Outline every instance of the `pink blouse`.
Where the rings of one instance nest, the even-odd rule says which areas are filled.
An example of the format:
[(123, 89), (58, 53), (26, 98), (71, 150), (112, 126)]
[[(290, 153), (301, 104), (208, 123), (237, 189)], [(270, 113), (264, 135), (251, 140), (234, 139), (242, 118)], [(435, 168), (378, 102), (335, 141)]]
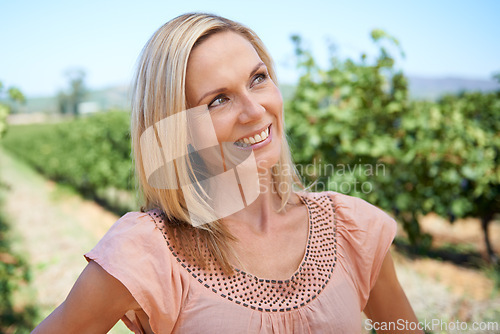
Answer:
[[(396, 222), (381, 210), (360, 199), (333, 192), (300, 194), (307, 207), (309, 218), (309, 236), (301, 265), (288, 280), (262, 279), (240, 270), (228, 277), (219, 269), (211, 272), (207, 272), (189, 263), (180, 251), (171, 246), (164, 224), (164, 217), (159, 209), (146, 212), (130, 212), (121, 217), (98, 243), (85, 257), (96, 262), (109, 273), (125, 285), (148, 316), (151, 329), (157, 333), (361, 333), (361, 315), (376, 280), (384, 258), (396, 233)], [(136, 333), (144, 333), (138, 316), (130, 310), (122, 319), (128, 327)]]

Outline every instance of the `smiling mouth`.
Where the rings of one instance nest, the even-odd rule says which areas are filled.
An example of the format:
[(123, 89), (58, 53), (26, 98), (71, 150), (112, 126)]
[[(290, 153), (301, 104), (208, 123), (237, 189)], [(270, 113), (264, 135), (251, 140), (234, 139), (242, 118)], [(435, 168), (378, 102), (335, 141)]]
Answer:
[(240, 139), (234, 143), (237, 146), (244, 148), (252, 146), (252, 145), (260, 143), (266, 140), (269, 136), (270, 131), (270, 127), (271, 125), (270, 124), (267, 128), (260, 133), (253, 136), (248, 137)]

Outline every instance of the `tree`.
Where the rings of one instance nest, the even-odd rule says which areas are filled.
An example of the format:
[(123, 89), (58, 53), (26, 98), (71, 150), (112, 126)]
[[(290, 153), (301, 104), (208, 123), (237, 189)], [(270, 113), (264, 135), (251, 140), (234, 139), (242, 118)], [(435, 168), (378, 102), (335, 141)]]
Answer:
[(480, 217), (486, 248), (491, 263), (499, 264), (499, 259), (495, 253), (489, 237), (489, 226), (496, 214), (500, 213), (500, 91), (492, 93), (462, 93), (457, 96), (449, 95), (442, 98), (439, 102), (440, 108), (448, 127), (446, 134), (453, 145), (446, 145), (443, 149), (449, 162), (447, 172), (452, 176), (450, 180), (446, 180), (448, 189), (453, 189), (454, 195), (449, 200), (451, 217)]
[[(0, 100), (4, 100), (5, 98), (14, 104), (17, 103), (25, 103), (25, 98), (21, 91), (15, 87), (11, 87), (4, 93), (4, 87), (2, 82), (0, 80)], [(7, 130), (7, 117), (11, 111), (12, 107), (5, 103), (0, 103), (0, 140)]]
[(84, 81), (86, 75), (83, 69), (76, 68), (72, 68), (65, 71), (65, 75), (68, 81), (68, 86), (65, 93), (65, 91), (59, 92), (57, 97), (58, 101), (59, 111), (63, 113), (73, 114), (75, 116), (79, 116), (79, 105), (83, 100), (86, 96), (87, 92)]
[(406, 79), (402, 73), (394, 68), (394, 61), (384, 45), (389, 41), (389, 47), (395, 47), (402, 54), (397, 41), (380, 30), (374, 30), (371, 37), (379, 47), (379, 54), (371, 63), (366, 55), (362, 55), (359, 61), (351, 59), (341, 60), (332, 54), (329, 68), (325, 70), (319, 68), (310, 53), (302, 48), (300, 37), (293, 37), (299, 68), (302, 72), (295, 95), (286, 106), (288, 129), (291, 135), (295, 161), (301, 166), (308, 166), (306, 184), (316, 180), (316, 190), (329, 189), (364, 198), (388, 211), (392, 211), (402, 223), (412, 243), (425, 246), (429, 244), (431, 238), (421, 233), (418, 221), (418, 204), (407, 197), (404, 190), (407, 182), (398, 183), (393, 174), (405, 174), (404, 178), (413, 178), (411, 171), (402, 169), (398, 164), (401, 151), (398, 146), (401, 133), (401, 118), (408, 112), (409, 104)]
[(497, 72), (493, 74), (492, 77), (492, 78), (498, 82), (499, 84), (500, 82), (500, 72)]

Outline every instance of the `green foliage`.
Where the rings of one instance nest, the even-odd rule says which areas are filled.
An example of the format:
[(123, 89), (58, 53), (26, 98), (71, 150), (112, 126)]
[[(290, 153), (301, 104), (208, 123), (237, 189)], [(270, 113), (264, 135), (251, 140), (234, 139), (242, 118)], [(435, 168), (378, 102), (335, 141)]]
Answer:
[(422, 234), (418, 222), (418, 216), (434, 211), (445, 217), (492, 216), (500, 207), (498, 191), (500, 182), (499, 151), (500, 145), (500, 93), (465, 93), (459, 96), (447, 96), (438, 103), (409, 102), (406, 77), (394, 68), (394, 59), (381, 44), (390, 43), (401, 52), (398, 41), (381, 30), (373, 30), (372, 38), (379, 47), (379, 55), (370, 63), (363, 54), (360, 61), (332, 57), (329, 68), (321, 70), (308, 51), (302, 48), (300, 37), (293, 36), (299, 68), (302, 73), (295, 95), (286, 105), (288, 131), (290, 135), (294, 157), (304, 175), (306, 184), (316, 181), (313, 190), (328, 189), (361, 197), (388, 211), (392, 211), (407, 232), (411, 242), (424, 250), (430, 246), (430, 236)]
[[(29, 333), (34, 326), (37, 315), (37, 309), (32, 305), (15, 305), (13, 295), (19, 290), (20, 286), (27, 284), (30, 280), (30, 270), (28, 265), (21, 256), (12, 252), (11, 245), (9, 238), (9, 227), (5, 218), (1, 211), (1, 197), (0, 200), (0, 333)], [(0, 187), (6, 187), (0, 183)]]
[(2, 142), (5, 147), (32, 165), (38, 170), (53, 180), (71, 185), (83, 194), (97, 199), (100, 190), (111, 188), (118, 189), (132, 189), (132, 166), (130, 152), (129, 113), (117, 111), (97, 114), (65, 122), (49, 124), (35, 124), (14, 126)]
[[(409, 108), (406, 78), (400, 73), (393, 70), (394, 61), (383, 47), (373, 64), (368, 64), (365, 56), (359, 62), (349, 59), (342, 61), (335, 57), (331, 57), (331, 66), (326, 70), (320, 69), (309, 52), (302, 49), (299, 38), (295, 36), (294, 40), (300, 68), (304, 73), (300, 79), (295, 96), (287, 105), (287, 124), (292, 142), (295, 161), (300, 165), (308, 165), (312, 163), (314, 172), (305, 174), (306, 183), (317, 180), (316, 190), (328, 189), (361, 197), (387, 210), (401, 212), (405, 228), (414, 240), (420, 237), (420, 230), (414, 214), (407, 215), (409, 207), (415, 204), (409, 195), (393, 186), (396, 158), (399, 151), (397, 139), (399, 135), (401, 119)], [(374, 40), (381, 42), (387, 35), (376, 30), (373, 34)]]
[[(7, 117), (11, 111), (11, 108), (6, 104), (0, 102), (0, 140), (7, 130)], [(8, 99), (14, 102), (25, 103), (25, 97), (19, 89), (15, 87), (10, 87), (6, 93)], [(5, 94), (3, 90), (4, 86), (0, 80), (0, 98), (3, 98)]]
[(10, 87), (7, 93), (11, 100), (23, 103), (27, 100), (26, 99), (24, 95), (18, 88), (14, 87)]
[(466, 93), (456, 96), (445, 96), (437, 104), (423, 103), (415, 103), (409, 114), (404, 117), (403, 128), (405, 137), (401, 139), (401, 147), (412, 157), (411, 161), (418, 176), (418, 180), (425, 188), (419, 198), (424, 206), (425, 212), (433, 211), (443, 216), (456, 217), (472, 216), (491, 219), (500, 207), (499, 191), (500, 183), (500, 135), (500, 92), (495, 93)]
[(9, 107), (3, 104), (0, 104), (0, 139), (2, 138), (4, 134), (7, 130), (7, 117), (10, 111)]

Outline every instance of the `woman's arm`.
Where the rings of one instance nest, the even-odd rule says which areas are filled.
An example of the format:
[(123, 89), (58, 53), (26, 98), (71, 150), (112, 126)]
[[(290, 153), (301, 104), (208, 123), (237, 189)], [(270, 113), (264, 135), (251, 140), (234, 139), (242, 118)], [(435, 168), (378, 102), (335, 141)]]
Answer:
[[(425, 333), (421, 330), (415, 330), (418, 321), (406, 296), (398, 281), (393, 262), (390, 252), (388, 252), (384, 259), (378, 278), (372, 290), (371, 290), (369, 299), (364, 311), (367, 317), (372, 320), (372, 324), (378, 324), (378, 327), (383, 324), (387, 325), (391, 323), (396, 324), (396, 330), (384, 330), (383, 333)], [(414, 323), (411, 325), (408, 323)]]
[(140, 307), (125, 286), (115, 278), (109, 274), (99, 265), (91, 260), (76, 282), (65, 301), (46, 318), (32, 333), (36, 334), (41, 333), (49, 333), (53, 334), (64, 333), (107, 333), (126, 312), (131, 309), (136, 309)]

